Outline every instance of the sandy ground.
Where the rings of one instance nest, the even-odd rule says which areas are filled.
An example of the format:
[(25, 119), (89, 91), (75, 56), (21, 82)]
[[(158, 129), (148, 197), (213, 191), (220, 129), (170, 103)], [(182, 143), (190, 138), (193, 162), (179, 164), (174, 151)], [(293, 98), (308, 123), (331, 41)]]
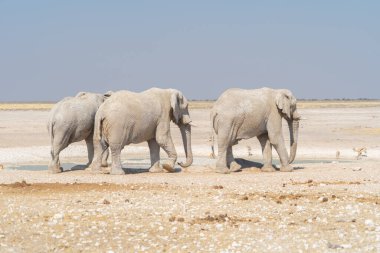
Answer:
[[(186, 170), (171, 173), (151, 174), (147, 172), (149, 161), (148, 149), (146, 143), (125, 147), (122, 157), (126, 175), (116, 176), (105, 174), (95, 175), (84, 169), (87, 154), (84, 143), (75, 143), (63, 152), (61, 159), (67, 172), (51, 175), (46, 170), (49, 159), (49, 141), (46, 128), (47, 111), (0, 111), (0, 163), (5, 167), (0, 172), (0, 252), (182, 252), (380, 252), (380, 107), (355, 107), (345, 106), (320, 108), (300, 108), (300, 112), (305, 119), (301, 123), (298, 154), (294, 166), (296, 170), (291, 173), (260, 173), (261, 153), (257, 139), (243, 141), (233, 148), (235, 155), (244, 166), (243, 172), (226, 175), (213, 173), (214, 160), (209, 158), (210, 150), (209, 109), (193, 108), (190, 113), (198, 127), (193, 129), (193, 149), (195, 157), (194, 165)], [(180, 161), (184, 160), (179, 130), (174, 125), (172, 133)], [(357, 160), (353, 148), (367, 147), (367, 155)], [(284, 134), (288, 142), (289, 136), (284, 123)]]

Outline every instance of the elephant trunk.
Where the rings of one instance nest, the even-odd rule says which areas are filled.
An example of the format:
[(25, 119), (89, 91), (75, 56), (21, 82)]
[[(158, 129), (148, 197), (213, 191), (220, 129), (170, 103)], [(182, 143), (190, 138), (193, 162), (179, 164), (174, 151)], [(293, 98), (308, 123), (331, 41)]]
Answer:
[(186, 156), (186, 162), (184, 163), (180, 162), (179, 165), (182, 167), (188, 167), (192, 164), (193, 160), (193, 156), (191, 146), (191, 128), (190, 124), (184, 124), (186, 125), (181, 125), (180, 128), (181, 133), (184, 146), (184, 148)]
[(289, 163), (292, 163), (294, 160), (296, 155), (298, 138), (299, 120), (300, 119), (295, 119), (293, 118), (292, 120), (288, 120), (288, 123), (290, 135), (290, 148)]

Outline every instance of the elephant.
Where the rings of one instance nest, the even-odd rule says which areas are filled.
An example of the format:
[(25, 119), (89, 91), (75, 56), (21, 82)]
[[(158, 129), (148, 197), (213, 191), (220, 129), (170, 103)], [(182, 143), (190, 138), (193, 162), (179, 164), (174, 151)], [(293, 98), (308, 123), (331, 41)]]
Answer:
[[(191, 121), (188, 109), (188, 101), (179, 90), (169, 89), (152, 88), (140, 93), (137, 93), (125, 90), (116, 92), (107, 100), (101, 105), (95, 116), (94, 144), (95, 148), (95, 157), (91, 166), (94, 173), (101, 173), (100, 161), (103, 152), (109, 147), (111, 152), (112, 162), (110, 174), (119, 175), (124, 173), (121, 165), (120, 156), (121, 150), (127, 145), (132, 143), (135, 144), (147, 141), (149, 147), (151, 164), (149, 172), (164, 172), (162, 171), (174, 172), (174, 166), (177, 159), (177, 154), (170, 133), (170, 121), (173, 121), (179, 128), (181, 132), (186, 158), (186, 163), (178, 163), (182, 167), (187, 167), (191, 165), (193, 161), (191, 145)], [(168, 154), (168, 161), (160, 166), (160, 147)]]
[[(47, 127), (51, 142), (51, 161), (49, 165), (49, 171), (52, 173), (57, 173), (62, 172), (62, 168), (60, 166), (59, 153), (71, 143), (85, 140), (86, 142), (88, 154), (88, 162), (87, 166), (92, 163), (94, 153), (93, 140), (93, 131), (95, 115), (99, 107), (107, 98), (111, 96), (112, 92), (110, 91), (105, 94), (100, 94), (85, 92), (80, 92), (74, 97), (66, 97), (53, 106), (50, 112)], [(107, 162), (108, 152), (106, 151), (103, 158), (102, 165), (107, 167)]]
[[(280, 158), (281, 164), (280, 171), (293, 171), (291, 164), (294, 160), (296, 155), (300, 116), (297, 110), (296, 99), (288, 89), (273, 89), (264, 87), (259, 89), (243, 89), (235, 88), (226, 90), (217, 100), (213, 106), (210, 114), (212, 129), (217, 134), (218, 152), (218, 158), (216, 164), (216, 172), (221, 173), (226, 173), (235, 172), (241, 170), (241, 166), (235, 161), (232, 151), (232, 146), (237, 144), (239, 140), (252, 138), (256, 136), (261, 144), (264, 162), (263, 166), (261, 170), (267, 172), (275, 171), (272, 164), (272, 145), (275, 148)], [(288, 155), (282, 133), (282, 117), (286, 120), (288, 124), (290, 135), (290, 154)]]

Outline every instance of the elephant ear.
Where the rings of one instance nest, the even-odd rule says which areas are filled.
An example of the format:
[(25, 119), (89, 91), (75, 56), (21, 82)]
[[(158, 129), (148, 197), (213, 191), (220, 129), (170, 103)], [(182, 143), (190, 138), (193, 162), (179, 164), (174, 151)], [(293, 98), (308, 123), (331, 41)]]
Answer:
[(105, 99), (110, 97), (114, 92), (112, 91), (108, 91), (103, 95)]
[(86, 95), (86, 92), (81, 92), (77, 93), (76, 97), (82, 97)]
[(180, 115), (180, 102), (183, 98), (183, 94), (182, 96), (181, 92), (175, 90), (172, 94), (171, 97), (171, 107), (172, 109), (175, 122), (175, 123), (179, 123)]
[(276, 104), (279, 110), (288, 117), (289, 120), (291, 117), (291, 100), (290, 102), (291, 97), (288, 93), (284, 91), (280, 91), (276, 96)]

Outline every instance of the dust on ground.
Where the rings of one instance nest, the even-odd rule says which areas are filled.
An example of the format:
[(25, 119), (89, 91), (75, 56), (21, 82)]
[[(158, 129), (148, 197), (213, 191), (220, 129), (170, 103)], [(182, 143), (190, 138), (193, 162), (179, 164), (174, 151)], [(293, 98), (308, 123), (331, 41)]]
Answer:
[[(126, 147), (122, 155), (126, 175), (93, 174), (83, 166), (87, 161), (84, 142), (73, 144), (61, 157), (61, 162), (73, 164), (73, 170), (58, 174), (49, 174), (46, 170), (36, 171), (11, 169), (20, 165), (31, 165), (46, 166), (49, 161), (49, 141), (46, 128), (47, 111), (0, 111), (0, 163), (4, 166), (0, 171), (0, 252), (220, 252), (380, 252), (380, 138), (377, 131), (380, 127), (380, 107), (344, 105), (326, 108), (322, 105), (299, 108), (304, 119), (301, 123), (295, 171), (291, 173), (264, 173), (260, 171), (261, 149), (256, 139), (243, 141), (233, 148), (236, 156), (247, 160), (243, 172), (226, 175), (215, 174), (213, 170), (215, 160), (208, 157), (210, 151), (209, 132), (209, 109), (190, 109), (191, 118), (199, 126), (193, 129), (193, 149), (195, 156), (194, 165), (186, 170), (177, 169), (176, 173), (147, 173), (149, 153), (145, 143)], [(184, 159), (180, 133), (173, 125), (172, 134), (180, 160)], [(353, 148), (364, 148), (368, 151), (359, 158)], [(284, 124), (284, 137), (289, 141), (288, 132)]]

